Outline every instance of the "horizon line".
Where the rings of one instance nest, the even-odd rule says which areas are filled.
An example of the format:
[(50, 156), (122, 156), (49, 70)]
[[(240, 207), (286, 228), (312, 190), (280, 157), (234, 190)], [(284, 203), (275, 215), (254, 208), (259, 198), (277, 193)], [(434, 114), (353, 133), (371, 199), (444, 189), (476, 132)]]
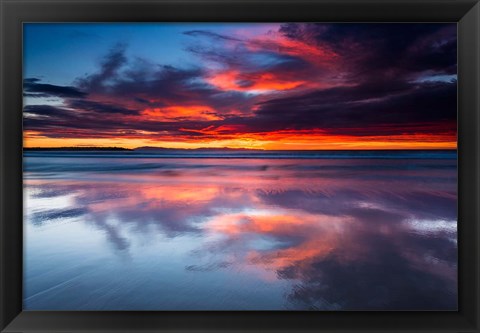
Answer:
[(70, 149), (85, 150), (117, 150), (132, 151), (144, 149), (147, 150), (183, 150), (187, 151), (204, 150), (238, 150), (261, 151), (269, 152), (270, 151), (423, 151), (430, 150), (434, 151), (443, 150), (458, 150), (458, 147), (452, 148), (377, 148), (379, 149), (371, 148), (366, 149), (364, 148), (342, 149), (274, 149), (252, 148), (242, 148), (220, 147), (209, 147), (187, 148), (173, 148), (150, 146), (141, 146), (133, 148), (120, 147), (116, 146), (64, 146), (60, 147), (23, 147), (22, 150), (66, 150)]

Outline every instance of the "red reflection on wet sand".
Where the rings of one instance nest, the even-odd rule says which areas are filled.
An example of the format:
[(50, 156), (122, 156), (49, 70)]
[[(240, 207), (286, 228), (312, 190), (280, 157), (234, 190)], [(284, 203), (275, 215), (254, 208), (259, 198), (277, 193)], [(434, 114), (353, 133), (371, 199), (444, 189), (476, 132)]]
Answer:
[[(175, 167), (141, 173), (97, 174), (82, 178), (40, 180), (31, 178), (26, 181), (28, 187), (41, 189), (46, 186), (67, 190), (75, 198), (71, 205), (87, 207), (87, 220), (99, 221), (114, 216), (120, 223), (115, 228), (125, 228), (124, 233), (131, 239), (144, 232), (154, 232), (171, 237), (188, 234), (199, 236), (196, 256), (208, 257), (214, 252), (213, 260), (229, 262), (229, 266), (260, 272), (258, 276), (270, 280), (288, 279), (299, 283), (301, 291), (292, 291), (289, 301), (318, 305), (320, 298), (333, 307), (362, 308), (361, 302), (355, 297), (344, 300), (334, 276), (374, 288), (378, 276), (393, 268), (401, 283), (387, 275), (397, 292), (413, 293), (419, 288), (418, 279), (433, 278), (437, 284), (454, 290), (456, 285), (456, 203), (455, 172), (450, 161), (416, 161), (419, 167), (401, 167), (410, 162), (399, 160), (300, 160), (210, 159), (206, 160), (188, 159), (165, 160), (165, 164), (173, 163)], [(401, 297), (395, 292), (393, 296), (386, 295), (383, 303), (404, 304), (393, 297)], [(435, 297), (433, 292), (420, 296), (432, 301)], [(444, 223), (447, 227), (435, 228), (440, 223)]]

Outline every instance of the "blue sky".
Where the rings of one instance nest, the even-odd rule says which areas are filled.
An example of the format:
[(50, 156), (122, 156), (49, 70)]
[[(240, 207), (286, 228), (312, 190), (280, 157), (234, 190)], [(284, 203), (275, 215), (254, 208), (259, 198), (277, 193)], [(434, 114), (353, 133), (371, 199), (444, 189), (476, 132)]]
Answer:
[(156, 63), (183, 67), (196, 64), (192, 54), (186, 51), (187, 44), (192, 41), (192, 37), (182, 33), (193, 30), (220, 30), (224, 33), (231, 33), (238, 29), (252, 29), (251, 25), (241, 23), (235, 24), (181, 23), (43, 23), (25, 23), (24, 28), (24, 78), (33, 77), (41, 78), (50, 84), (69, 85), (77, 78), (95, 71), (103, 56), (115, 45), (121, 43), (127, 45), (126, 56), (131, 59), (138, 57)]

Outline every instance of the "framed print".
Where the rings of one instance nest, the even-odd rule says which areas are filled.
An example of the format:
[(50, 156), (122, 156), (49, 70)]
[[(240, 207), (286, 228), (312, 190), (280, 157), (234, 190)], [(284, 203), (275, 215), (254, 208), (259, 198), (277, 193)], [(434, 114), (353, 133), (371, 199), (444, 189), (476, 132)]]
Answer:
[(477, 1), (317, 1), (285, 2), (273, 0), (256, 2), (184, 1), (2, 1), (1, 217), (2, 237), (1, 332), (66, 331), (269, 331), (423, 331), (478, 332), (479, 116), (479, 5)]

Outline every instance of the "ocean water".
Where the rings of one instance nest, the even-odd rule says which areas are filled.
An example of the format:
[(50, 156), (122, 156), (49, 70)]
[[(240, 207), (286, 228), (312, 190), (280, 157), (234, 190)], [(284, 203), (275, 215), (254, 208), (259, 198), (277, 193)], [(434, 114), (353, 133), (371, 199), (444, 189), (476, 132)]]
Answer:
[(24, 153), (24, 310), (457, 310), (457, 180), (456, 153), (452, 151), (342, 152), (219, 152), (87, 152), (32, 151)]

